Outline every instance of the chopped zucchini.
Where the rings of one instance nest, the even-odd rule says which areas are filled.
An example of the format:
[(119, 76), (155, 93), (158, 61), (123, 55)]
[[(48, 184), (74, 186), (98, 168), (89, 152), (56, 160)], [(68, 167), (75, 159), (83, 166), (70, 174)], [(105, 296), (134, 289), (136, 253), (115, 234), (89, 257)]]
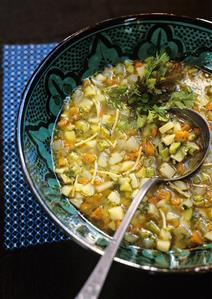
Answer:
[(168, 135), (162, 138), (162, 142), (166, 145), (168, 146), (173, 143), (175, 138), (175, 134), (170, 134), (172, 135)]
[(170, 155), (171, 154), (175, 154), (181, 145), (181, 143), (179, 142), (175, 142), (171, 144), (169, 148)]
[(159, 129), (160, 133), (163, 134), (174, 128), (174, 123), (173, 122), (169, 122), (167, 123), (161, 127)]

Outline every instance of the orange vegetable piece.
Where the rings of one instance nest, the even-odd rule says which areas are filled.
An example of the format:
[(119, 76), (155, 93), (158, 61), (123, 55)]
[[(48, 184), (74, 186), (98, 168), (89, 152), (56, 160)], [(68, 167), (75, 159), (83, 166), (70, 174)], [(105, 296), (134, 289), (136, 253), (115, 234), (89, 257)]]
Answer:
[(125, 162), (127, 160), (136, 160), (137, 156), (138, 158), (139, 151), (135, 151), (137, 152), (132, 152), (125, 154), (124, 158)]
[(59, 157), (58, 162), (58, 166), (61, 167), (65, 166), (66, 164), (66, 159), (63, 157)]
[(210, 222), (210, 224), (209, 222), (207, 226), (209, 231), (212, 231), (212, 222)]
[(169, 191), (165, 189), (159, 189), (161, 190), (157, 190), (156, 195), (159, 200), (169, 200), (171, 198), (171, 194), (170, 191)]
[(100, 220), (104, 218), (103, 208), (101, 207), (99, 207), (93, 211), (91, 215), (92, 218), (96, 220)]
[(153, 156), (155, 154), (155, 150), (154, 146), (149, 140), (145, 139), (143, 142), (143, 152), (148, 156)]
[(68, 120), (63, 118), (61, 119), (60, 119), (57, 125), (59, 126), (57, 127), (63, 128), (68, 124)]
[(192, 235), (191, 240), (190, 238), (191, 242), (192, 242), (198, 245), (200, 245), (204, 242), (201, 234), (200, 231), (197, 230), (193, 232)]
[(176, 197), (172, 197), (170, 200), (171, 204), (174, 206), (179, 206), (181, 204), (182, 200), (181, 198)]
[(151, 131), (151, 135), (152, 137), (156, 137), (158, 132), (158, 131), (157, 127), (153, 127)]
[(137, 68), (142, 66), (142, 62), (140, 61), (136, 61), (135, 64), (136, 69)]
[(83, 153), (82, 160), (85, 164), (91, 164), (96, 160), (96, 156), (90, 153), (85, 153), (84, 155)]
[(191, 128), (192, 127), (188, 124), (184, 124), (181, 128), (182, 128), (182, 131), (189, 131)]
[(159, 199), (157, 196), (152, 196), (148, 198), (148, 202), (149, 202), (155, 205), (158, 203)]
[(89, 181), (89, 179), (85, 177), (80, 177), (82, 178), (78, 178), (80, 179), (78, 180), (80, 184), (87, 184)]
[(176, 132), (176, 140), (179, 141), (186, 141), (187, 140), (189, 136), (189, 132), (184, 130), (185, 131), (180, 131)]
[(70, 117), (71, 115), (74, 120), (78, 120), (80, 117), (79, 112), (79, 108), (74, 106), (72, 106), (69, 110)]
[(207, 110), (212, 110), (212, 102), (211, 102), (207, 104), (206, 107)]
[(181, 162), (180, 162), (176, 165), (177, 171), (179, 174), (179, 175), (183, 175), (185, 172), (185, 167), (183, 163)]

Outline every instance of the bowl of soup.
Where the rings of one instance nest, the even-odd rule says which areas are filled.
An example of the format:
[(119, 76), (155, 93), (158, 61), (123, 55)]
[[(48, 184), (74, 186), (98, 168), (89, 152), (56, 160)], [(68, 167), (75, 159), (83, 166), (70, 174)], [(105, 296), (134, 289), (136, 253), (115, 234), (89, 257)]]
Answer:
[[(102, 22), (91, 28), (87, 28), (70, 36), (58, 45), (44, 60), (33, 75), (25, 89), (18, 116), (17, 133), (18, 146), (21, 163), (28, 182), (36, 198), (51, 217), (70, 237), (81, 245), (103, 255), (105, 248), (121, 222), (134, 196), (147, 180), (155, 176), (161, 176), (168, 179), (177, 176), (182, 176), (192, 168), (202, 149), (201, 129), (192, 122), (172, 113), (172, 108), (191, 109), (199, 112), (207, 121), (210, 127), (212, 120), (212, 57), (211, 48), (212, 24), (208, 21), (163, 14), (148, 14), (123, 17)], [(148, 192), (138, 209), (126, 233), (115, 260), (133, 267), (154, 271), (203, 271), (211, 268), (212, 248), (212, 148), (198, 172), (190, 178), (168, 183), (159, 184)]]

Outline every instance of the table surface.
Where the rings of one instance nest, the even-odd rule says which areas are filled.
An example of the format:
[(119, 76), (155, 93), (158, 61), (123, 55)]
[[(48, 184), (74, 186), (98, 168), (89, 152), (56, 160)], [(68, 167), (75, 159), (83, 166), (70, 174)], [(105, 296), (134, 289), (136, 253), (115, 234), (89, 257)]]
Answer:
[[(0, 45), (7, 43), (38, 43), (59, 41), (79, 29), (104, 19), (133, 13), (156, 12), (169, 12), (203, 18), (212, 19), (212, 5), (210, 0), (197, 1), (193, 0), (129, 0), (95, 0), (84, 1), (62, 0), (58, 1), (44, 0), (1, 0), (0, 11)], [(3, 233), (0, 230), (0, 299), (55, 299), (72, 299), (80, 288), (97, 262), (99, 258), (96, 254), (84, 249), (72, 241), (34, 247), (13, 251), (6, 251), (2, 249)], [(184, 298), (188, 293), (190, 298), (205, 299), (211, 291), (212, 277), (210, 273), (192, 275), (178, 274), (171, 275), (163, 274), (151, 274), (114, 263), (101, 295), (100, 299), (154, 298), (159, 295), (169, 299), (172, 294)], [(1, 149), (2, 138), (0, 133), (0, 177), (2, 177), (2, 156)], [(3, 199), (3, 188), (1, 179), (0, 184), (0, 198)], [(0, 83), (3, 75), (0, 71)], [(0, 98), (0, 110), (1, 108), (1, 96)]]

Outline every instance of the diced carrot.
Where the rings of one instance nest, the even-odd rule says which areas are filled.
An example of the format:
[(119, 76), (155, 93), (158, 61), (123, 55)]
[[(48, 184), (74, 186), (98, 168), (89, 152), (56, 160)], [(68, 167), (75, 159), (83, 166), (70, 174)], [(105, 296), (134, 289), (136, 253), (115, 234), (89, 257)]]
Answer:
[(185, 167), (183, 163), (181, 162), (179, 162), (176, 166), (178, 174), (181, 175), (183, 175), (185, 172)]
[(125, 154), (124, 159), (125, 161), (130, 160), (136, 160), (137, 156), (138, 158), (139, 151), (135, 151), (137, 152), (132, 152)]
[(96, 156), (93, 154), (89, 153), (85, 153), (84, 155), (83, 153), (82, 160), (83, 162), (87, 164), (91, 164), (92, 163), (96, 160)]
[(193, 232), (192, 235), (191, 240), (190, 238), (191, 242), (192, 242), (198, 245), (200, 245), (204, 242), (201, 234), (200, 231), (197, 230)]
[(63, 128), (68, 124), (68, 120), (63, 118), (59, 120), (61, 121), (58, 122), (58, 127)]
[(89, 181), (89, 179), (85, 177), (80, 177), (82, 178), (78, 178), (80, 179), (78, 180), (80, 184), (87, 184)]
[(105, 80), (105, 83), (108, 85), (114, 85), (119, 83), (119, 78), (117, 77), (112, 77), (114, 78), (110, 79), (109, 78)]
[(181, 204), (182, 200), (181, 198), (176, 197), (172, 197), (170, 200), (171, 204), (174, 206), (179, 206)]
[(155, 196), (152, 196), (148, 198), (148, 202), (153, 203), (151, 204), (156, 205), (158, 203), (159, 199), (159, 198)]
[(195, 135), (200, 135), (200, 132), (201, 134), (200, 128), (194, 128), (193, 130)]
[(212, 102), (211, 102), (207, 104), (206, 107), (207, 110), (212, 110)]
[(161, 190), (157, 190), (156, 195), (158, 199), (159, 197), (159, 200), (169, 200), (171, 198), (171, 194), (170, 191), (169, 191), (165, 189), (159, 189)]
[(80, 116), (79, 112), (79, 108), (74, 106), (73, 106), (69, 109), (69, 113), (71, 117), (75, 120), (79, 120)]
[(73, 147), (74, 143), (74, 139), (73, 141), (64, 140), (63, 143), (64, 141), (64, 146), (65, 148), (69, 148), (69, 149)]
[(181, 126), (182, 131), (188, 131), (192, 128), (191, 127), (190, 125), (185, 123), (182, 127)]
[(93, 211), (91, 215), (92, 218), (96, 220), (99, 220), (103, 219), (104, 216), (103, 209), (102, 207), (99, 207)]
[(135, 61), (135, 67), (137, 68), (142, 66), (142, 62), (140, 61)]
[(143, 149), (144, 153), (148, 156), (153, 156), (155, 154), (155, 150), (154, 145), (148, 140), (146, 139), (144, 140), (142, 146), (143, 144)]
[(157, 127), (153, 127), (151, 131), (151, 135), (152, 137), (156, 137), (158, 132), (158, 131)]
[(185, 131), (177, 131), (176, 134), (176, 140), (179, 141), (186, 141), (187, 140), (189, 136), (189, 132), (184, 130)]
[(59, 157), (58, 162), (58, 166), (61, 167), (65, 166), (66, 164), (66, 159), (63, 157)]

